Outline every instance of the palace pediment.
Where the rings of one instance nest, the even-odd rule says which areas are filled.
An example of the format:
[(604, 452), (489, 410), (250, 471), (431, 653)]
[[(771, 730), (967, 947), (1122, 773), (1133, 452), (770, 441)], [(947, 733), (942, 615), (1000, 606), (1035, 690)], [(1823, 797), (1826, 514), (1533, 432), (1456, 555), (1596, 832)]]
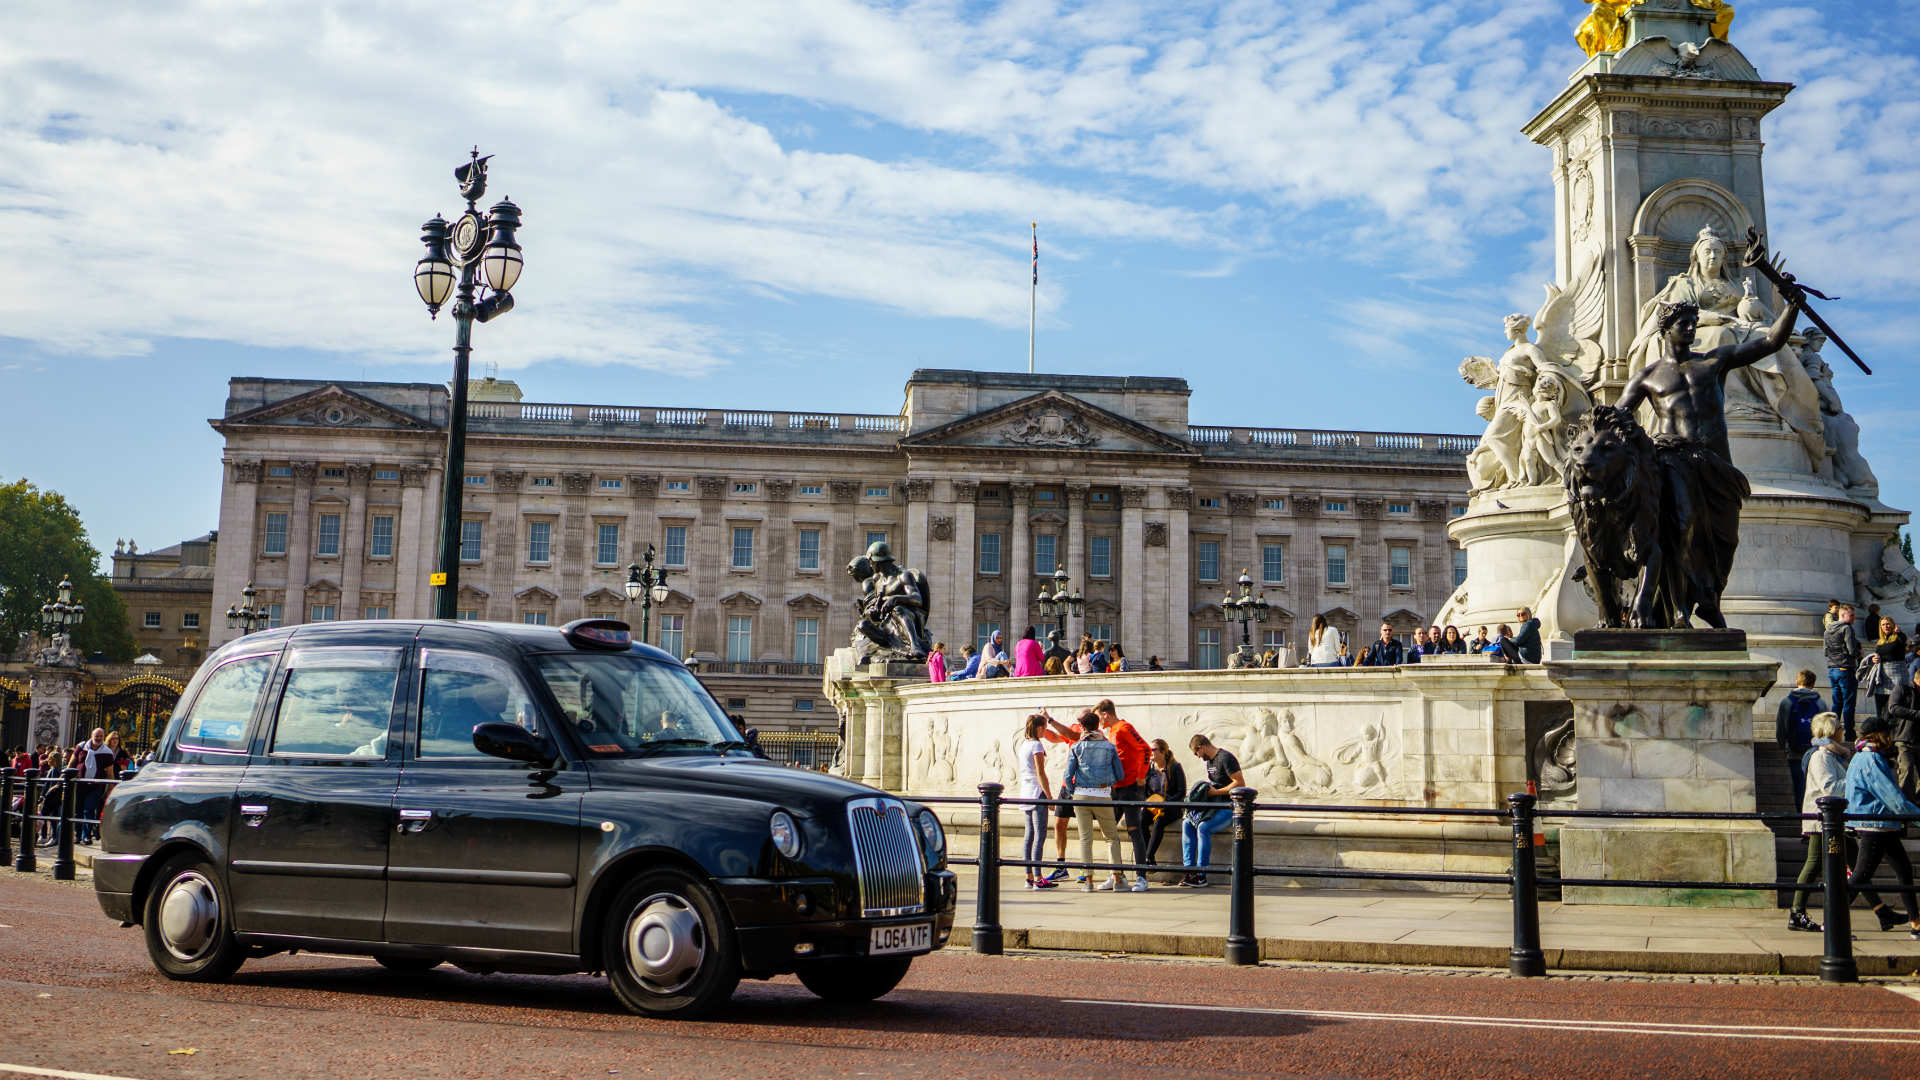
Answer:
[(1195, 454), (1193, 448), (1184, 441), (1060, 391), (1050, 390), (982, 411), (901, 439), (901, 447), (910, 451), (949, 450), (988, 450), (996, 452), (1031, 450), (1062, 453), (1123, 454)]
[(256, 425), (350, 429), (388, 429), (418, 431), (438, 430), (438, 426), (334, 384), (329, 385), (251, 410), (211, 421), (216, 431), (242, 425)]

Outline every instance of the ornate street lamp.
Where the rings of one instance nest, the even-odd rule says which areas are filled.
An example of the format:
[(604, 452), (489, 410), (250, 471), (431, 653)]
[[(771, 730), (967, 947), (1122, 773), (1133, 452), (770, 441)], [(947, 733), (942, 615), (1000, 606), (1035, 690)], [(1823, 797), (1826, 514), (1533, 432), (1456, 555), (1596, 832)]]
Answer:
[(1056, 620), (1056, 629), (1063, 643), (1065, 638), (1065, 620), (1069, 614), (1079, 618), (1084, 612), (1084, 598), (1078, 589), (1068, 592), (1070, 581), (1063, 565), (1058, 565), (1052, 577), (1054, 591), (1049, 594), (1044, 580), (1035, 602), (1043, 618), (1052, 617)]
[(85, 604), (75, 599), (73, 583), (64, 575), (56, 588), (55, 600), (43, 604), (40, 610), (42, 626), (49, 638), (69, 636), (74, 628), (83, 622), (85, 614)]
[(268, 612), (264, 606), (255, 604), (256, 589), (250, 580), (243, 590), (241, 602), (236, 605), (231, 603), (226, 612), (226, 622), (229, 629), (239, 629), (242, 637), (252, 633), (257, 628), (264, 628), (268, 620)]
[(1262, 592), (1256, 596), (1254, 592), (1254, 584), (1248, 570), (1244, 569), (1236, 582), (1240, 594), (1236, 597), (1231, 589), (1227, 590), (1220, 604), (1224, 618), (1229, 622), (1238, 621), (1242, 630), (1242, 643), (1239, 648), (1243, 663), (1251, 658), (1253, 651), (1250, 641), (1250, 624), (1254, 622), (1265, 623), (1270, 616), (1271, 606)]
[(642, 609), (642, 642), (647, 641), (650, 635), (650, 610), (655, 604), (664, 603), (671, 593), (666, 583), (668, 572), (664, 567), (658, 568), (654, 567), (655, 547), (649, 542), (644, 555), (644, 565), (637, 563), (629, 565), (629, 576), (625, 583), (625, 591), (629, 602), (640, 602)]
[(517, 283), (524, 263), (516, 232), (521, 222), (521, 210), (508, 199), (494, 205), (483, 220), (476, 203), (485, 194), (488, 157), (480, 156), (475, 147), (468, 162), (453, 172), (468, 206), (451, 224), (437, 215), (421, 227), (427, 254), (417, 262), (414, 274), (416, 289), (433, 318), (451, 295), (456, 328), (455, 363), (445, 471), (438, 571), (433, 575), (433, 616), (440, 619), (455, 619), (458, 589), (461, 510), (464, 496), (468, 377), (473, 322), (485, 323), (513, 309), (514, 301), (510, 289)]

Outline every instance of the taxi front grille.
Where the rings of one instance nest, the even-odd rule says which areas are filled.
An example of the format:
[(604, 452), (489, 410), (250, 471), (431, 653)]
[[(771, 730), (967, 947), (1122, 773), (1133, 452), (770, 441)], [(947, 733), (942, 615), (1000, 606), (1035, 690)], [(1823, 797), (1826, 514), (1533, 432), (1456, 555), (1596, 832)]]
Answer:
[(849, 805), (848, 813), (859, 884), (863, 917), (879, 917), (919, 913), (924, 910), (924, 867), (915, 831), (901, 802), (877, 798), (857, 800)]

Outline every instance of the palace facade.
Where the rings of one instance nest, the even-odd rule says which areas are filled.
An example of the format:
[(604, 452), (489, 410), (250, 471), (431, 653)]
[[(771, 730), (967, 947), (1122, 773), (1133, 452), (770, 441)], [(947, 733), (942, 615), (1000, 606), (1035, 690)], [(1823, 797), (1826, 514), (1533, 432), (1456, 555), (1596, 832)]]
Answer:
[[(1168, 666), (1222, 666), (1241, 636), (1218, 604), (1244, 568), (1273, 605), (1271, 621), (1252, 629), (1256, 645), (1300, 643), (1315, 612), (1366, 642), (1381, 617), (1406, 633), (1440, 608), (1465, 572), (1446, 523), (1465, 509), (1468, 436), (1190, 425), (1184, 379), (921, 370), (910, 375), (898, 415), (529, 403), (510, 382), (474, 383), (465, 474), (458, 609), (462, 618), (559, 623), (592, 615), (641, 621), (622, 591), (627, 569), (651, 544), (669, 572), (670, 597), (652, 610), (652, 641), (695, 658), (722, 702), (763, 728), (827, 725), (835, 718), (819, 690), (820, 661), (852, 633), (858, 591), (844, 566), (876, 539), (930, 577), (933, 634), (952, 648), (1041, 621), (1033, 601), (1044, 579), (1063, 566), (1087, 603), (1066, 629), (1118, 640), (1135, 663), (1156, 655)], [(450, 394), (438, 384), (233, 378), (222, 418), (225, 471), (209, 638), (216, 645), (234, 635), (216, 615), (252, 581), (276, 623), (429, 614)]]

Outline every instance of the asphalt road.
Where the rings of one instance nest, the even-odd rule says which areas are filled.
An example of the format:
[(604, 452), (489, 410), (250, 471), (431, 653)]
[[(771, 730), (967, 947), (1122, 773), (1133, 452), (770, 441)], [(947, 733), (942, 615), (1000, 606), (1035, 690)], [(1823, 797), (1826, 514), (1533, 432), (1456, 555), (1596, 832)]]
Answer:
[(363, 959), (305, 954), (250, 962), (225, 986), (172, 983), (152, 972), (138, 930), (122, 930), (99, 914), (89, 887), (0, 872), (0, 1077), (488, 1077), (995, 1077), (1099, 1075), (1103, 1077), (1479, 1077), (1545, 1074), (1562, 1078), (1746, 1076), (1838, 1077), (1906, 1075), (1920, 1058), (1920, 981), (1835, 988), (1804, 980), (1706, 982), (1555, 978), (1522, 982), (1482, 974), (1410, 973), (1271, 966), (1239, 970), (1208, 962), (1041, 955), (988, 958), (952, 950), (917, 961), (906, 983), (886, 1000), (859, 1008), (827, 1007), (789, 978), (743, 985), (723, 1019), (697, 1023), (651, 1022), (622, 1012), (600, 979), (474, 975), (446, 967), (419, 977), (396, 976)]

